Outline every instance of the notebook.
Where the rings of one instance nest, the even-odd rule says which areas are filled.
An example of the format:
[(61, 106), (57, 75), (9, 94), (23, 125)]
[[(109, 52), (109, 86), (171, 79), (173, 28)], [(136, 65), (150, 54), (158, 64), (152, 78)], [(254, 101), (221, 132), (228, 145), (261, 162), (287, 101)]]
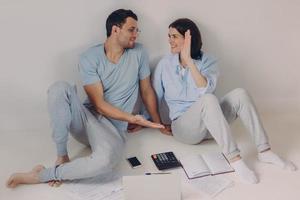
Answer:
[(130, 176), (123, 176), (123, 182), (124, 194), (125, 200), (152, 200), (156, 199), (163, 200), (181, 200), (181, 187), (180, 178), (178, 175), (168, 174), (161, 175), (152, 175)]
[(186, 174), (189, 179), (197, 178), (210, 175), (214, 175), (226, 173), (231, 172), (235, 171), (234, 170), (230, 165), (229, 163), (223, 154), (219, 152), (210, 152), (205, 154), (197, 155), (191, 155), (184, 158), (180, 159), (180, 161), (184, 170)]

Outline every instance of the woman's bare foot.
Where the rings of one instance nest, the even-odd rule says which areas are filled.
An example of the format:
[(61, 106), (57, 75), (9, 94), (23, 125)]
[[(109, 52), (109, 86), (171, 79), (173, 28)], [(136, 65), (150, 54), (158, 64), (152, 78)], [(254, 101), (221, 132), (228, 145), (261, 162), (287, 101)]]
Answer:
[(130, 124), (129, 122), (127, 129), (128, 133), (133, 133), (138, 131), (142, 129), (143, 129), (143, 127), (139, 125), (135, 124)]
[(55, 164), (55, 165), (59, 165), (70, 161), (69, 157), (67, 156), (69, 155), (66, 155), (62, 156), (58, 156), (56, 161)]
[(12, 174), (8, 180), (7, 179), (6, 186), (9, 188), (14, 188), (20, 184), (35, 184), (40, 183), (39, 178), (39, 172), (44, 169), (45, 169), (45, 167), (41, 165), (37, 165), (30, 171), (26, 173), (16, 173)]
[[(70, 160), (68, 156), (69, 155), (66, 155), (62, 156), (58, 156), (56, 162), (55, 161), (55, 166), (65, 163), (69, 162)], [(62, 183), (61, 181), (53, 180), (51, 181), (49, 181), (48, 184), (49, 186), (54, 187), (59, 187)]]

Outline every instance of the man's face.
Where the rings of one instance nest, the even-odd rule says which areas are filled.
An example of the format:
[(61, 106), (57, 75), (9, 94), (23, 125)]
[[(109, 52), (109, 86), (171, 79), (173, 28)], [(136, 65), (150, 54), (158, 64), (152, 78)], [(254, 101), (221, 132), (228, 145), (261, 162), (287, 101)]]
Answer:
[(134, 19), (130, 17), (128, 17), (127, 19), (126, 17), (126, 22), (120, 27), (117, 35), (117, 39), (119, 44), (120, 45), (124, 48), (133, 48), (135, 44), (136, 38), (137, 40), (139, 30), (137, 27), (137, 21)]

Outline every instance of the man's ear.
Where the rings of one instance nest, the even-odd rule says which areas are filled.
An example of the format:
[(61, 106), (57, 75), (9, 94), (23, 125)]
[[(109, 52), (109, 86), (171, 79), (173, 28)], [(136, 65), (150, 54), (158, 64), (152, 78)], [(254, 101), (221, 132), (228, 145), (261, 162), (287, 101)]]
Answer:
[(112, 27), (112, 34), (117, 33), (118, 33), (120, 28), (118, 26), (114, 25)]

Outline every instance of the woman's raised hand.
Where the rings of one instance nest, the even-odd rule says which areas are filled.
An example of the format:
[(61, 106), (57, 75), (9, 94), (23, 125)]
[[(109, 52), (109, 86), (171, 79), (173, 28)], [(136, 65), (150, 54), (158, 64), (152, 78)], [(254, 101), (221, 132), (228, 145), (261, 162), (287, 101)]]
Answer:
[(183, 48), (181, 49), (180, 56), (182, 64), (186, 67), (188, 67), (192, 61), (191, 54), (191, 37), (190, 30), (187, 30), (185, 33)]

